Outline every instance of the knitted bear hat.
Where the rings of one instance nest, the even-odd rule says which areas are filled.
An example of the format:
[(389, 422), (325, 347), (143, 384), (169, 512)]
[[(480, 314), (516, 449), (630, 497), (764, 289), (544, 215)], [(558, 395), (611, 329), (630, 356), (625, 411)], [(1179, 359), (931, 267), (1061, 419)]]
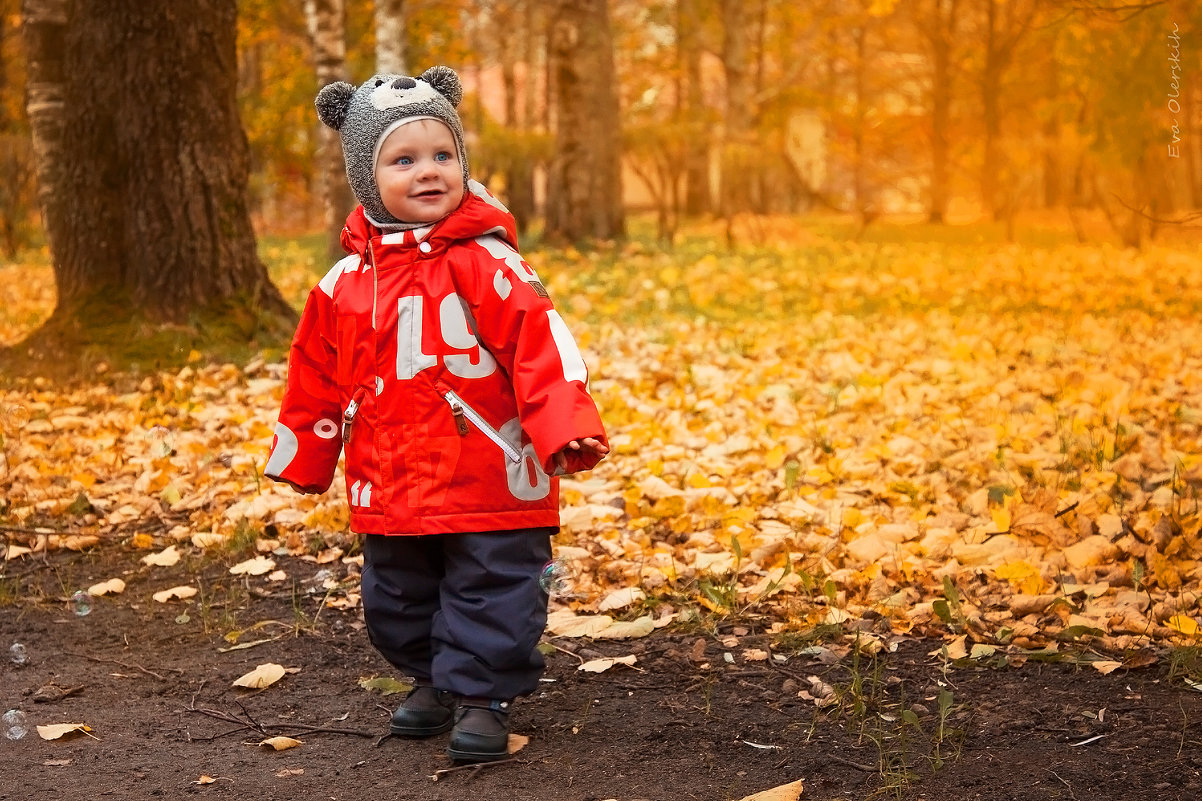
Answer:
[(444, 123), (452, 130), (462, 167), (465, 192), (468, 184), (468, 164), (461, 121), (455, 109), (462, 99), (462, 88), (458, 75), (447, 66), (435, 66), (428, 69), (418, 78), (393, 74), (376, 74), (357, 88), (341, 80), (320, 89), (315, 101), (318, 117), (325, 124), (340, 133), (348, 180), (355, 197), (362, 205), (368, 220), (378, 227), (394, 228), (407, 226), (408, 222), (398, 220), (384, 208), (374, 176), (376, 158), (384, 138), (403, 122), (419, 118), (432, 118)]

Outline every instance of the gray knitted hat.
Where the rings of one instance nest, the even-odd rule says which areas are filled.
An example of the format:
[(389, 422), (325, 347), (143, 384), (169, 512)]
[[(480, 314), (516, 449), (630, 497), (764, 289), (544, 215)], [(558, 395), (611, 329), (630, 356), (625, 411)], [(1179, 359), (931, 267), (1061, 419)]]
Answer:
[(446, 66), (433, 66), (417, 78), (393, 74), (377, 74), (357, 88), (346, 82), (336, 82), (323, 87), (317, 95), (315, 104), (320, 121), (340, 133), (348, 180), (354, 195), (363, 206), (368, 220), (379, 227), (394, 227), (402, 223), (384, 208), (374, 176), (376, 158), (384, 136), (392, 131), (400, 121), (420, 117), (436, 119), (446, 124), (453, 133), (463, 171), (465, 192), (468, 184), (468, 165), (461, 122), (455, 110), (462, 98), (462, 88), (458, 75)]

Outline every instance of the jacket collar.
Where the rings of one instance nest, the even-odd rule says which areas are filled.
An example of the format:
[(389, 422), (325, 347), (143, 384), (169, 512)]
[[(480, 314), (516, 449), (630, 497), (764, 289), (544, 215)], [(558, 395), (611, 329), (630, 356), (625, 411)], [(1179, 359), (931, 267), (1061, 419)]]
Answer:
[(342, 232), (341, 243), (346, 253), (363, 256), (367, 253), (369, 243), (412, 247), (424, 242), (429, 244), (431, 252), (444, 250), (456, 242), (490, 234), (496, 235), (516, 250), (517, 244), (516, 223), (511, 213), (479, 184), (472, 180), (460, 206), (448, 216), (429, 226), (401, 232), (387, 233), (370, 223), (366, 217), (362, 206), (357, 206), (348, 217)]

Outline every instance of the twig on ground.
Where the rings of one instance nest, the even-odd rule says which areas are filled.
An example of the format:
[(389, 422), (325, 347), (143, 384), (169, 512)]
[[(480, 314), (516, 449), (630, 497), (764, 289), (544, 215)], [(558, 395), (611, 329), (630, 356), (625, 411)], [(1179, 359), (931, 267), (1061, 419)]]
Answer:
[(830, 761), (867, 773), (874, 773), (878, 771), (878, 767), (858, 763), (829, 753), (826, 758)]
[(505, 759), (489, 762), (475, 763), (457, 766), (438, 770), (429, 777), (436, 782), (445, 775), (455, 772), (470, 769), (475, 773), (484, 768), (514, 763), (525, 763), (525, 760), (520, 760), (514, 757), (510, 757)]
[[(163, 681), (168, 679), (164, 676), (155, 672), (136, 664), (131, 664), (117, 660), (93, 656), (86, 654), (76, 652), (66, 651), (66, 655), (76, 656), (100, 663), (113, 664), (128, 669), (137, 670)], [(185, 672), (181, 669), (169, 669), (182, 675)]]
[(215, 736), (203, 738), (191, 738), (198, 741), (215, 739), (240, 731), (251, 729), (266, 737), (268, 730), (289, 730), (309, 734), (321, 733), (338, 734), (368, 738), (376, 736), (374, 732), (350, 729), (316, 726), (296, 722), (278, 723), (261, 723), (255, 720), (240, 703), (239, 706), (245, 716), (245, 721), (232, 713), (219, 710), (197, 707), (192, 703), (185, 711), (197, 713), (233, 724), (236, 724), (240, 727)]

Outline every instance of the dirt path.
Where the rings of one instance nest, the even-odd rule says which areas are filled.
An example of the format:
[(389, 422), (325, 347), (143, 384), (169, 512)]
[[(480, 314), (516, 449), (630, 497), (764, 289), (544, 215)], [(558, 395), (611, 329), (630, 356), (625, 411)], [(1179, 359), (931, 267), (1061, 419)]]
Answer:
[[(356, 610), (322, 609), (316, 564), (285, 558), (289, 586), (269, 591), (228, 575), (221, 564), (208, 564), (178, 582), (130, 566), (137, 561), (113, 548), (108, 554), (72, 555), (5, 566), (6, 605), (0, 607), (0, 707), (23, 711), (29, 733), (17, 741), (0, 737), (0, 799), (16, 801), (203, 797), (230, 799), (527, 799), (531, 801), (735, 799), (802, 778), (805, 799), (1196, 799), (1202, 797), (1202, 695), (1169, 678), (1166, 658), (1151, 667), (1105, 675), (1070, 665), (1030, 663), (1019, 669), (945, 669), (941, 660), (927, 655), (938, 643), (911, 641), (877, 660), (785, 649), (746, 620), (707, 631), (668, 630), (632, 641), (556, 640), (542, 692), (516, 706), (512, 727), (531, 740), (509, 763), (450, 771), (443, 737), (428, 741), (380, 740), (395, 701), (360, 687), (363, 677), (391, 675), (387, 666), (370, 648)], [(78, 617), (60, 598), (66, 589), (122, 574), (130, 585), (121, 597), (96, 599), (90, 614)], [(301, 669), (261, 692), (234, 689), (232, 680), (266, 661)], [(191, 603), (156, 604), (150, 594), (199, 575), (204, 591)], [(582, 660), (635, 653), (639, 669), (618, 666), (598, 675), (576, 670)], [(85, 722), (94, 733), (43, 742), (34, 725)], [(232, 650), (223, 635), (261, 621), (279, 621), (242, 634), (238, 644), (284, 635), (248, 649)], [(296, 736), (304, 745), (277, 753), (252, 744), (277, 734)], [(788, 659), (745, 660), (747, 648), (769, 650)], [(822, 696), (828, 686), (836, 703), (821, 708), (798, 692)], [(7, 652), (13, 643), (24, 645), (25, 663), (15, 665)], [(211, 785), (195, 784), (202, 774), (217, 778)]]

